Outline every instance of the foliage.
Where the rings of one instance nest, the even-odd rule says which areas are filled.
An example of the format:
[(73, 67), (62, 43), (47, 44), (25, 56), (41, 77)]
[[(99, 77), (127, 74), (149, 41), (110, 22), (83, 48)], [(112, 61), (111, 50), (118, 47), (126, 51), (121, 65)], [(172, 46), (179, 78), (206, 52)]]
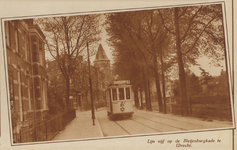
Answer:
[(229, 85), (228, 79), (227, 72), (222, 70), (220, 76), (218, 78), (216, 84), (217, 82), (216, 89), (217, 93), (221, 95), (229, 95), (230, 93), (229, 88), (230, 90)]
[(202, 5), (198, 6), (191, 6), (171, 8), (159, 10), (159, 13), (162, 19), (165, 29), (175, 36), (176, 52), (177, 59), (179, 72), (180, 88), (180, 94), (182, 101), (182, 115), (189, 115), (188, 104), (187, 91), (185, 73), (185, 69), (183, 68), (188, 68), (190, 64), (195, 65), (196, 63), (196, 59), (203, 55), (204, 55), (212, 59), (214, 63), (219, 65), (219, 61), (224, 59), (225, 55), (224, 50), (224, 40), (222, 20), (222, 14), (221, 5)]
[(194, 96), (199, 95), (203, 92), (202, 89), (201, 83), (198, 76), (197, 76), (193, 73), (186, 73), (187, 85), (187, 92), (189, 96), (190, 98), (190, 96)]
[(201, 71), (202, 80), (201, 78), (201, 83), (204, 87), (205, 92), (206, 94), (210, 94), (214, 92), (214, 89), (216, 85), (216, 81), (214, 80), (215, 78), (210, 75), (209, 72), (206, 71), (200, 67), (199, 68), (202, 72)]
[(99, 23), (100, 15), (78, 15), (76, 16), (67, 16), (47, 18), (38, 19), (36, 20), (42, 29), (46, 37), (46, 49), (57, 62), (61, 72), (65, 80), (66, 84), (65, 93), (66, 91), (66, 108), (70, 110), (69, 98), (70, 80), (77, 67), (81, 63), (78, 59), (78, 57), (86, 53), (87, 43), (91, 45), (95, 43), (100, 40), (99, 35), (100, 34)]
[[(169, 36), (162, 25), (161, 19), (157, 10), (144, 10), (146, 11), (129, 12), (115, 13), (107, 15), (107, 32), (109, 33), (110, 37), (109, 41), (114, 48), (115, 62), (115, 68), (116, 72), (122, 76), (126, 75), (127, 78), (131, 79), (131, 83), (136, 87), (140, 87), (145, 91), (146, 99), (149, 103), (149, 81), (155, 82), (160, 110), (162, 112), (163, 107), (162, 104), (162, 100), (160, 86), (159, 72), (161, 69), (162, 73), (173, 65), (168, 61), (173, 60), (168, 57), (172, 54), (172, 49), (170, 49), (169, 40), (170, 42)], [(162, 56), (163, 60), (157, 61), (159, 60), (158, 56)], [(161, 63), (162, 68), (157, 67)]]
[[(178, 71), (179, 76), (180, 92), (175, 91), (181, 96), (184, 113), (188, 114), (187, 102), (188, 104), (187, 94), (197, 94), (202, 92), (201, 86), (198, 78), (193, 73), (188, 80), (186, 77), (185, 72), (191, 65), (197, 65), (196, 59), (197, 59), (205, 55), (212, 60), (213, 65), (220, 66), (225, 56), (224, 47), (224, 40), (222, 19), (222, 12), (221, 5), (201, 5), (172, 8), (125, 12), (108, 14), (107, 17), (107, 31), (110, 37), (109, 42), (114, 48), (115, 64), (116, 74), (131, 79), (131, 82), (137, 87), (141, 87), (146, 90), (145, 82), (149, 81), (150, 76), (155, 79), (156, 87), (156, 93), (158, 96), (159, 106), (162, 106), (159, 79), (161, 76), (164, 83), (164, 75), (170, 72), (177, 73)], [(196, 84), (191, 84), (190, 82), (194, 82)], [(149, 76), (145, 75), (149, 72)]]
[[(186, 79), (187, 95), (190, 97), (201, 95), (203, 91), (202, 90), (202, 85), (200, 80), (198, 76), (197, 76), (192, 72), (189, 70), (187, 71), (186, 71), (185, 75)], [(181, 95), (180, 90), (180, 85), (181, 87), (179, 80), (175, 80), (173, 86), (173, 91), (174, 95), (177, 100), (177, 103), (181, 103), (179, 99), (180, 95)]]

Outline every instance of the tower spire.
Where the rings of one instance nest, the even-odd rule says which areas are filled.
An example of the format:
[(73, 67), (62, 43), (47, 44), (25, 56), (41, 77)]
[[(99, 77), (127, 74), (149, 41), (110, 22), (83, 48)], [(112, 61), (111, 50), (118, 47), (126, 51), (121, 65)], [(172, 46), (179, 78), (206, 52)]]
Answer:
[(96, 53), (95, 61), (102, 60), (109, 60), (101, 44), (100, 44), (98, 48), (97, 55)]

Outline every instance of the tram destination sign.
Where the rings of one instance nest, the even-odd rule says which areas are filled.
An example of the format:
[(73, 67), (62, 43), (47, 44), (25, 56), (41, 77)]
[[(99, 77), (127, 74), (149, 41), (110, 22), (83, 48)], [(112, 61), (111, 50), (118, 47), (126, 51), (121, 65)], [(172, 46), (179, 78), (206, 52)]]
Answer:
[(117, 85), (126, 84), (130, 84), (130, 80), (122, 80), (118, 81), (114, 81), (114, 84), (119, 84)]

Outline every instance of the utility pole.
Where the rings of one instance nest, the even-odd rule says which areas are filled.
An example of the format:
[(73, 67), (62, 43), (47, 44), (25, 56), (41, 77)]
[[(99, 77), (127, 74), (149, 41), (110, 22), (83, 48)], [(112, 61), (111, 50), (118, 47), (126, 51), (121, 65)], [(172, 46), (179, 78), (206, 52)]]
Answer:
[(89, 51), (88, 44), (87, 42), (87, 47), (88, 61), (89, 76), (90, 91), (91, 103), (92, 118), (93, 120), (93, 125), (95, 125), (94, 119), (95, 119), (94, 109), (94, 105), (92, 91), (92, 84), (91, 79), (90, 66)]

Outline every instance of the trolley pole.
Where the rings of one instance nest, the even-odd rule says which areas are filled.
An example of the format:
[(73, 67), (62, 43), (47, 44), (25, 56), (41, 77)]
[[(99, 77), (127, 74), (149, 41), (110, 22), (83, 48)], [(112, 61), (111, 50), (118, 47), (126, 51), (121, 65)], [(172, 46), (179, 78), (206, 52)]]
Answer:
[(95, 125), (94, 118), (95, 120), (94, 106), (93, 98), (92, 91), (92, 84), (91, 79), (90, 66), (89, 51), (88, 44), (87, 42), (87, 47), (88, 61), (89, 76), (90, 91), (91, 103), (92, 118), (93, 120), (93, 125)]

